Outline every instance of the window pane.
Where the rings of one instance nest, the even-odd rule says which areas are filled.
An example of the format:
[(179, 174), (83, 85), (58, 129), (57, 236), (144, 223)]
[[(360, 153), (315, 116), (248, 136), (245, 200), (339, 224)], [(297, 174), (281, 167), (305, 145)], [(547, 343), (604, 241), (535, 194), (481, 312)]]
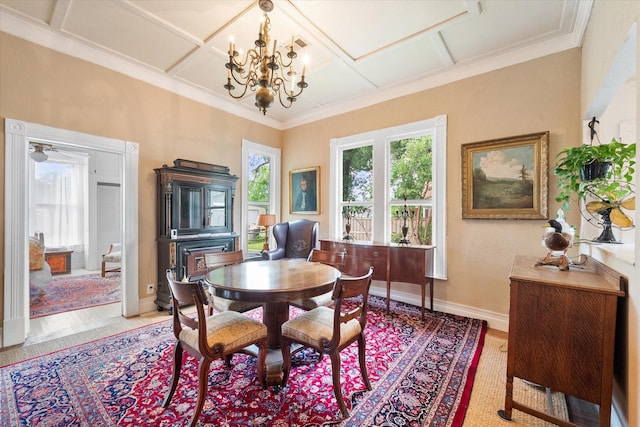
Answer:
[[(30, 235), (36, 232), (44, 232), (47, 246), (68, 247), (74, 245), (82, 245), (84, 240), (84, 213), (88, 159), (84, 156), (67, 160), (58, 160), (54, 157), (62, 154), (51, 152), (48, 162), (38, 163), (32, 162), (34, 170), (31, 195), (30, 217)], [(74, 157), (73, 154), (66, 154), (67, 157)]]
[(431, 199), (432, 171), (432, 138), (430, 134), (418, 137), (410, 138), (390, 142), (390, 149), (391, 153), (390, 160), (390, 186), (392, 190), (392, 199), (399, 200), (405, 198), (412, 200)]
[[(410, 244), (431, 244), (431, 216), (432, 194), (432, 135), (424, 135), (390, 142), (390, 184), (392, 200), (405, 200), (404, 204), (395, 204), (391, 206), (391, 242)], [(420, 203), (406, 203), (406, 200), (424, 201)]]
[(342, 219), (343, 240), (366, 241), (372, 241), (372, 219), (370, 206), (356, 205), (344, 205), (342, 209)]
[(432, 245), (432, 211), (430, 205), (416, 205), (412, 206), (396, 205), (391, 205), (391, 211), (392, 215), (391, 220), (391, 242), (398, 243), (420, 245)]
[(342, 151), (343, 175), (343, 202), (352, 201), (370, 201), (373, 197), (373, 153), (372, 146), (365, 146)]
[(261, 154), (253, 153), (249, 153), (248, 156), (248, 210), (248, 228), (247, 232), (248, 240), (248, 256), (250, 257), (259, 255), (260, 251), (262, 250), (265, 238), (265, 228), (257, 226), (258, 215), (269, 213), (270, 199), (270, 188), (271, 172), (270, 157)]

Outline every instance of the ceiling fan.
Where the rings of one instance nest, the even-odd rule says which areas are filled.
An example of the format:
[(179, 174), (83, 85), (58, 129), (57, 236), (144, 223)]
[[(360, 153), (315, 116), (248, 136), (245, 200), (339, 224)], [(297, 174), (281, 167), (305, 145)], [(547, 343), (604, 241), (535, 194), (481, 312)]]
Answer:
[(36, 162), (43, 162), (47, 160), (49, 156), (43, 151), (56, 151), (52, 144), (43, 143), (37, 142), (29, 142), (30, 147), (33, 151), (30, 152), (29, 157)]

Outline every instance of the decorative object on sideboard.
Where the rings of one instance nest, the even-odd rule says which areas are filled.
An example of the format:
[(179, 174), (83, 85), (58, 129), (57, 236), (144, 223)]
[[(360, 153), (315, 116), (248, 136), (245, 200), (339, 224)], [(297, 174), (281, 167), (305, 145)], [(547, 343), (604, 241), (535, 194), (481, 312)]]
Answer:
[(263, 247), (262, 252), (270, 250), (269, 245), (269, 227), (276, 224), (276, 219), (274, 214), (259, 214), (257, 225), (265, 228), (265, 239)]
[(346, 220), (345, 227), (345, 233), (343, 237), (343, 241), (344, 240), (350, 241), (355, 239), (353, 237), (351, 234), (351, 219), (354, 215), (355, 213), (351, 208), (350, 206), (346, 206), (343, 211), (343, 215)]
[[(590, 143), (564, 149), (558, 155), (554, 170), (557, 180), (557, 185), (560, 191), (554, 200), (562, 203), (562, 209), (568, 209), (572, 196), (577, 196), (581, 214), (590, 223), (604, 230), (593, 242), (604, 243), (619, 243), (613, 233), (612, 227), (623, 229), (633, 228), (633, 220), (623, 211), (636, 209), (633, 183), (636, 148), (636, 143), (626, 144), (613, 138), (609, 144), (601, 144), (595, 126), (600, 122), (594, 117), (588, 124), (590, 131)], [(594, 145), (594, 137), (599, 144)]]
[(398, 243), (401, 245), (409, 245), (411, 240), (407, 239), (408, 228), (407, 223), (407, 219), (413, 216), (411, 212), (407, 208), (407, 203), (406, 205), (407, 198), (406, 190), (403, 196), (404, 202), (403, 210), (396, 212), (397, 215), (403, 219), (402, 232), (403, 237)]
[(548, 252), (544, 258), (537, 260), (535, 266), (550, 265), (556, 265), (560, 270), (565, 271), (569, 270), (570, 261), (567, 256), (567, 252), (573, 245), (575, 234), (575, 229), (568, 224), (565, 219), (563, 210), (559, 209), (556, 219), (549, 220), (545, 225), (545, 231), (542, 237), (542, 246), (546, 248)]
[[(266, 111), (272, 104), (277, 94), (280, 104), (285, 108), (290, 108), (308, 85), (305, 79), (306, 64), (304, 59), (300, 79), (296, 82), (298, 74), (294, 67), (294, 60), (297, 56), (293, 46), (305, 47), (306, 43), (299, 39), (295, 41), (292, 35), (290, 44), (286, 45), (287, 50), (284, 54), (277, 50), (277, 40), (274, 40), (270, 51), (271, 41), (269, 33), (271, 29), (270, 19), (267, 13), (272, 11), (274, 6), (272, 0), (259, 0), (258, 4), (264, 15), (259, 27), (258, 38), (255, 42), (255, 48), (248, 49), (243, 60), (236, 48), (234, 40), (230, 40), (228, 55), (230, 61), (224, 65), (228, 69), (227, 83), (223, 86), (234, 99), (242, 99), (248, 92), (255, 93), (255, 104), (266, 116)], [(232, 81), (241, 86), (241, 93), (234, 93), (235, 87)]]

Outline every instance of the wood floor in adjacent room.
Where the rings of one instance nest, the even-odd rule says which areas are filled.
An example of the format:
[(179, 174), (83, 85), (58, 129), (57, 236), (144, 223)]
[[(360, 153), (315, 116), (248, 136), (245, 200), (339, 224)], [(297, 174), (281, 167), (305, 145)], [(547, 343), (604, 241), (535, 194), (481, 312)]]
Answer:
[[(122, 302), (116, 302), (118, 303), (108, 304), (76, 310), (30, 319), (30, 328), (29, 333), (24, 345), (35, 344), (105, 326), (121, 320), (122, 308)], [(64, 274), (53, 276), (56, 278), (94, 274), (99, 274), (100, 270), (73, 269), (70, 274)]]
[(79, 310), (75, 310), (36, 318), (30, 320), (30, 330), (24, 345), (34, 344), (78, 333), (108, 325), (117, 322), (121, 321), (122, 305), (121, 301), (116, 303), (108, 304)]

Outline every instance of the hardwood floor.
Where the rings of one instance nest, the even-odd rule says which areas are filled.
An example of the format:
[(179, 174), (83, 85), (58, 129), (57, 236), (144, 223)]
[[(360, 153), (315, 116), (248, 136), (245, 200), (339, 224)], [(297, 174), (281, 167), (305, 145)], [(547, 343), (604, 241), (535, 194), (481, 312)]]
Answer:
[[(24, 345), (29, 345), (39, 343), (64, 336), (70, 335), (113, 323), (120, 320), (122, 311), (122, 305), (119, 301), (118, 303), (109, 304), (61, 313), (35, 318), (30, 320), (30, 330)], [(55, 277), (74, 276), (100, 273), (100, 271), (90, 271), (82, 269), (73, 269), (70, 274), (54, 276)]]
[(120, 302), (109, 304), (85, 309), (77, 310), (31, 319), (30, 324), (30, 331), (24, 345), (34, 344), (92, 329), (119, 321), (121, 317), (122, 310), (122, 306)]

